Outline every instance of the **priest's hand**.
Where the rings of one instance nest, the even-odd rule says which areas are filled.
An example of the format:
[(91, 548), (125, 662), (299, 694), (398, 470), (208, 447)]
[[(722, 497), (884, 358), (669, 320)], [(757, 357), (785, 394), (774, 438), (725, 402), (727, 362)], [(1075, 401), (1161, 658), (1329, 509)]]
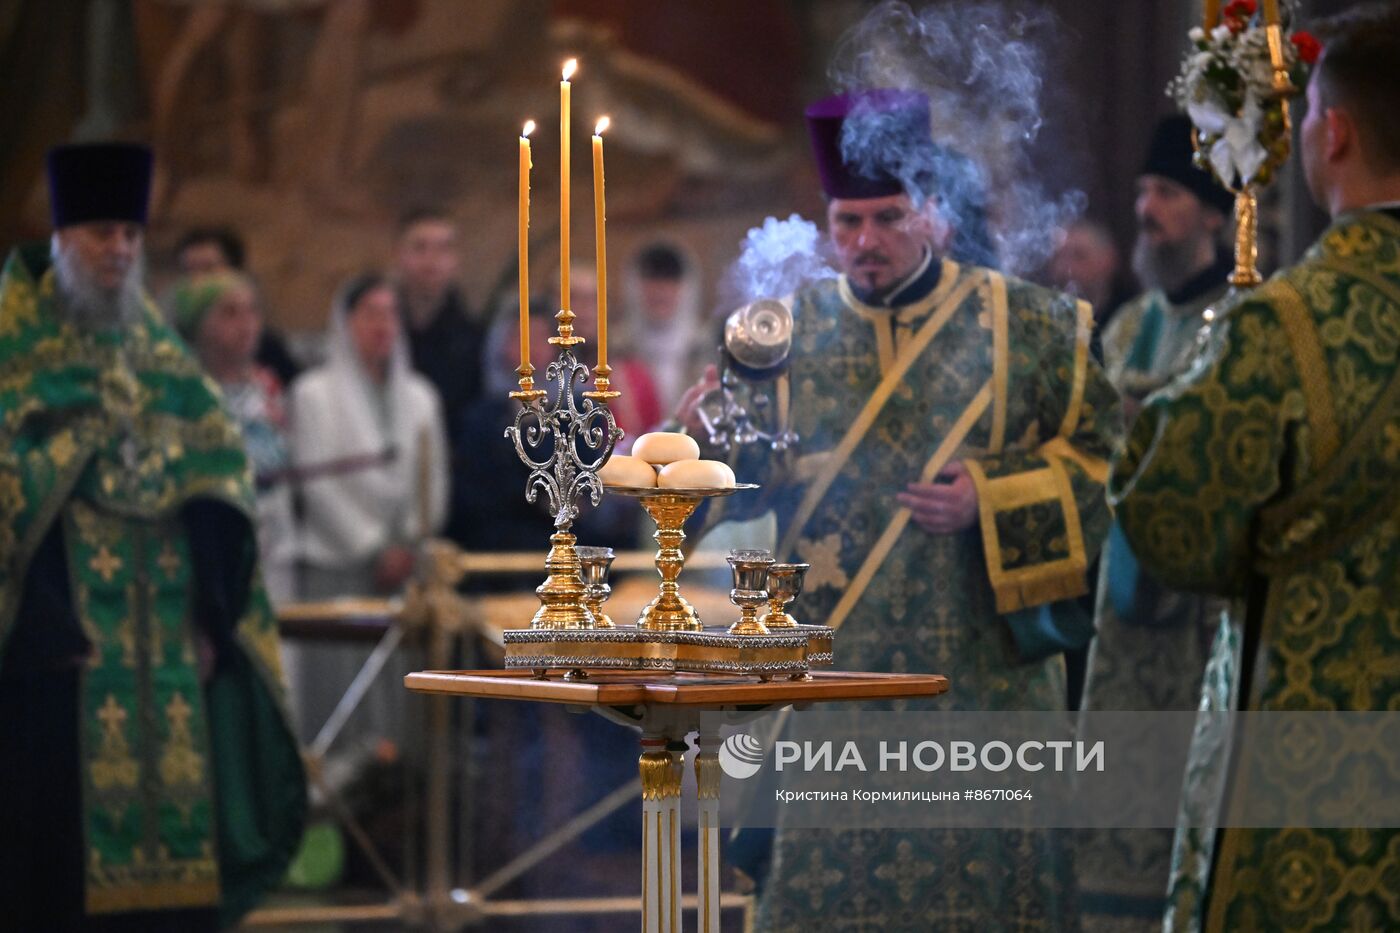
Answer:
[(976, 487), (962, 462), (952, 462), (937, 475), (934, 483), (911, 483), (896, 498), (899, 504), (910, 510), (914, 523), (930, 534), (952, 534), (972, 527), (978, 517), (978, 503)]
[(719, 387), (720, 383), (716, 366), (708, 365), (700, 380), (685, 391), (680, 400), (674, 417), (684, 428), (687, 434), (701, 441), (708, 437), (699, 415), (699, 405), (704, 396)]

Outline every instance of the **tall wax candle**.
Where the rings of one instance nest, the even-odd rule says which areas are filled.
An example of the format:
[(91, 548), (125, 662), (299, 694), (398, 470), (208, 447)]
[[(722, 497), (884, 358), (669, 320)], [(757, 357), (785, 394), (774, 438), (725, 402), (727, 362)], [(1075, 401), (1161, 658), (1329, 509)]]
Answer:
[(529, 136), (535, 127), (535, 122), (531, 120), (525, 123), (519, 141), (518, 243), (520, 356), (522, 370), (529, 365), (529, 340), (530, 332), (528, 316), (529, 289), (528, 254), (529, 202), (531, 155)]
[(595, 212), (596, 265), (597, 291), (598, 366), (602, 370), (607, 364), (607, 280), (605, 218), (604, 163), (602, 134), (611, 122), (606, 116), (598, 120), (592, 142)]
[(561, 111), (560, 130), (561, 152), (560, 170), (561, 188), (560, 221), (560, 292), (561, 310), (570, 310), (571, 302), (570, 271), (570, 133), (571, 89), (570, 80), (577, 67), (577, 59), (570, 59), (563, 65), (563, 77), (560, 87), (560, 105)]

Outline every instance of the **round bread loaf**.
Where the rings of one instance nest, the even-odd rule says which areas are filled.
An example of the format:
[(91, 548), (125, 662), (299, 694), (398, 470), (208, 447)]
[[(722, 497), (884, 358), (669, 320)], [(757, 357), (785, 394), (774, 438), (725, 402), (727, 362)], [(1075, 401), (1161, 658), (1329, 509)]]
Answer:
[(736, 482), (734, 473), (728, 465), (719, 461), (697, 459), (674, 462), (662, 468), (658, 478), (658, 486), (665, 488), (732, 488)]
[(645, 434), (638, 438), (633, 447), (633, 456), (655, 465), (664, 465), (679, 461), (697, 460), (700, 454), (699, 447), (694, 439), (684, 434), (668, 432), (654, 432)]
[(644, 460), (634, 456), (614, 455), (603, 465), (598, 475), (605, 486), (653, 487), (657, 486), (657, 474), (655, 468)]

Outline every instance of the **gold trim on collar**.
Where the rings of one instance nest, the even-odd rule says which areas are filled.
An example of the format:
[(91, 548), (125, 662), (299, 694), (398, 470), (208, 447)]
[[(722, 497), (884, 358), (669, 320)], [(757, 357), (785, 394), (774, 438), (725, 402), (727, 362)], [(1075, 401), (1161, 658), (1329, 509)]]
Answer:
[(863, 303), (854, 293), (846, 275), (838, 276), (838, 292), (843, 302), (856, 314), (869, 323), (875, 332), (882, 376), (894, 366), (902, 348), (896, 346), (894, 335), (894, 324), (896, 316), (907, 319), (917, 319), (941, 304), (957, 282), (961, 271), (960, 266), (951, 259), (943, 258), (941, 262), (940, 279), (929, 295), (909, 305), (892, 308), (882, 308)]
[[(961, 266), (951, 259), (945, 258), (941, 260), (940, 278), (934, 289), (923, 299), (902, 307), (907, 311), (918, 308), (925, 312), (941, 303), (957, 282), (961, 272)], [(849, 283), (849, 278), (845, 274), (838, 276), (838, 288), (843, 301), (856, 313), (887, 315), (892, 309), (879, 307), (867, 304), (856, 297)]]

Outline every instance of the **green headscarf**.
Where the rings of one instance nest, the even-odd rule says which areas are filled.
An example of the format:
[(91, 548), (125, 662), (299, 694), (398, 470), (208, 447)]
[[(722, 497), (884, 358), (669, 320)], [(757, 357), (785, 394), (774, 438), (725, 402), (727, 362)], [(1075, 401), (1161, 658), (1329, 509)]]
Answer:
[(175, 327), (186, 340), (192, 342), (197, 335), (203, 319), (225, 294), (238, 287), (253, 288), (251, 279), (237, 271), (228, 270), (182, 278), (171, 292), (170, 309)]

